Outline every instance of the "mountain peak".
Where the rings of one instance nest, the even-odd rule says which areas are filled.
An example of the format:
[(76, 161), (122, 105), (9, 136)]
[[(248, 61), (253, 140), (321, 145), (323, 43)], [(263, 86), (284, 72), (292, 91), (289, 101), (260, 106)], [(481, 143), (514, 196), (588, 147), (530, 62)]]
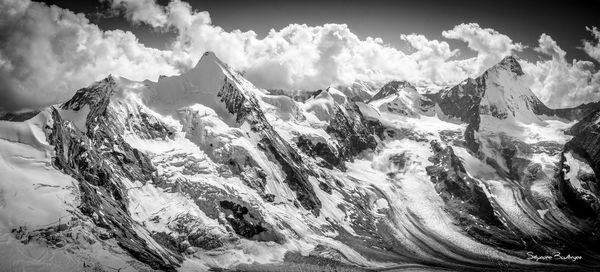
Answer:
[[(440, 94), (438, 103), (445, 114), (460, 118), (464, 121), (470, 121), (474, 115), (488, 115), (503, 120), (507, 118), (517, 120), (523, 123), (527, 123), (538, 122), (540, 119), (536, 116), (546, 112), (546, 107), (535, 95), (524, 82), (520, 76), (525, 75), (519, 63), (517, 58), (513, 56), (507, 56), (480, 76), (474, 79), (467, 79), (455, 86), (449, 89), (444, 91)], [(463, 110), (472, 108), (477, 110), (470, 112)]]
[(200, 61), (204, 60), (219, 61), (220, 61), (214, 52), (210, 51), (206, 51), (202, 56)]
[(349, 100), (356, 101), (365, 102), (372, 98), (375, 93), (379, 91), (374, 82), (372, 82), (361, 80), (356, 80), (348, 85), (339, 85), (335, 87), (347, 96)]
[(333, 101), (337, 104), (342, 104), (346, 102), (347, 98), (345, 94), (337, 89), (333, 87), (328, 87), (324, 90), (320, 89), (312, 93), (309, 99), (323, 99), (331, 101)]
[(179, 109), (197, 104), (201, 104), (212, 109), (223, 119), (229, 124), (235, 124), (235, 117), (222, 101), (230, 99), (223, 96), (231, 93), (236, 99), (251, 93), (257, 94), (262, 92), (223, 62), (212, 52), (206, 52), (202, 56), (194, 68), (180, 75), (160, 78), (158, 82), (152, 87), (151, 93), (145, 95), (145, 103), (150, 106), (153, 110), (163, 114), (176, 114)]
[(385, 85), (383, 86), (385, 87), (398, 89), (405, 88), (412, 88), (414, 89), (415, 87), (407, 81), (403, 80), (399, 81), (393, 81), (389, 82)]
[(524, 73), (521, 66), (518, 61), (518, 60), (515, 56), (511, 55), (510, 55), (501, 60), (500, 62), (493, 66), (490, 70), (498, 70), (500, 69), (509, 71), (519, 76), (525, 75), (524, 74)]
[(117, 82), (115, 77), (111, 75), (101, 80), (94, 83), (88, 87), (84, 88), (78, 90), (72, 98), (61, 106), (64, 109), (78, 110), (87, 104), (91, 107), (105, 107), (109, 100), (111, 96), (115, 91), (115, 87), (117, 86)]
[(541, 120), (537, 117), (546, 107), (528, 87), (521, 77), (524, 73), (516, 57), (512, 56), (508, 56), (484, 73), (480, 78), (485, 85), (480, 104), (480, 113), (493, 116), (499, 119), (504, 119), (509, 118), (518, 120), (523, 123), (528, 123), (537, 122)]
[(223, 62), (217, 57), (215, 53), (211, 51), (206, 51), (208, 52), (205, 52), (197, 63), (192, 70), (201, 70), (203, 66), (204, 67), (210, 66), (214, 66), (214, 64), (223, 65)]
[(215, 53), (212, 51), (206, 51), (203, 55), (203, 57), (216, 58), (217, 58)]
[(380, 90), (370, 101), (372, 101), (380, 99), (388, 96), (393, 94), (397, 94), (400, 90), (411, 91), (412, 91), (416, 92), (416, 88), (413, 85), (406, 81), (402, 80), (403, 81), (393, 81), (389, 82), (383, 86)]

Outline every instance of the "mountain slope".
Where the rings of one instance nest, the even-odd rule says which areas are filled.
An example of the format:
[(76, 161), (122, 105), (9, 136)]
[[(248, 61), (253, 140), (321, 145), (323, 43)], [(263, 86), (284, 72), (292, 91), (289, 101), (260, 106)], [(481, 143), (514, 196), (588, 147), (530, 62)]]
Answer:
[[(195, 67), (182, 75), (141, 82), (109, 77), (77, 92), (68, 102), (43, 110), (27, 121), (0, 121), (2, 156), (2, 177), (24, 182), (1, 182), (2, 252), (8, 254), (1, 264), (14, 270), (68, 271), (127, 270), (201, 271), (227, 269), (246, 271), (327, 271), (407, 268), (411, 269), (595, 271), (598, 267), (594, 219), (577, 209), (594, 210), (597, 202), (584, 201), (598, 195), (591, 178), (594, 169), (595, 118), (588, 116), (570, 130), (574, 137), (562, 133), (573, 123), (547, 113), (548, 109), (521, 83), (522, 72), (517, 60), (509, 57), (480, 76), (434, 95), (420, 93), (408, 82), (392, 81), (363, 99), (353, 91), (330, 88), (314, 93), (304, 103), (258, 89), (210, 52), (205, 54)], [(528, 258), (530, 252), (540, 255), (553, 255), (555, 250), (583, 257), (572, 263), (559, 260), (538, 263)], [(17, 253), (34, 249), (46, 258)], [(567, 169), (579, 169), (574, 177)]]
[(571, 207), (576, 214), (583, 218), (591, 218), (596, 225), (595, 228), (599, 229), (598, 221), (598, 217), (600, 209), (600, 193), (599, 188), (600, 182), (598, 178), (600, 174), (600, 111), (596, 111), (588, 115), (569, 129), (568, 133), (574, 136), (565, 146), (561, 156), (559, 178), (559, 185), (567, 206)]

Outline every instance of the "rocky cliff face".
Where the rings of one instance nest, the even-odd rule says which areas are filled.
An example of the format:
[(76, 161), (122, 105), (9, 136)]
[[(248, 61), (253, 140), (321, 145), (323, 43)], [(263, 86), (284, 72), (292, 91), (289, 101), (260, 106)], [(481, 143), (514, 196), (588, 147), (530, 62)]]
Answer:
[(127, 144), (122, 137), (124, 130), (114, 110), (109, 107), (111, 95), (115, 92), (116, 82), (110, 77), (88, 88), (79, 90), (73, 98), (62, 105), (60, 109), (78, 111), (86, 106), (89, 110), (85, 123), (86, 132), (81, 131), (70, 122), (63, 119), (57, 109), (52, 110), (54, 125), (48, 136), (49, 143), (55, 146), (56, 156), (54, 160), (54, 166), (77, 180), (81, 194), (81, 204), (79, 208), (83, 214), (92, 218), (97, 227), (105, 229), (107, 233), (101, 239), (115, 238), (119, 245), (135, 257), (155, 269), (171, 271), (178, 267), (181, 260), (180, 255), (167, 249), (152, 247), (148, 238), (142, 237), (148, 233), (139, 230), (137, 223), (132, 220), (128, 205), (127, 193), (122, 178), (143, 183), (155, 179), (154, 173), (156, 170), (145, 154)]
[(340, 163), (350, 160), (361, 152), (368, 149), (375, 149), (377, 145), (377, 141), (375, 137), (377, 135), (376, 131), (380, 125), (372, 122), (370, 126), (368, 121), (362, 115), (359, 108), (353, 101), (344, 105), (339, 105), (335, 111), (332, 119), (326, 130), (328, 133), (337, 138), (339, 145), (339, 153)]
[(366, 102), (374, 96), (372, 95), (380, 89), (374, 83), (358, 80), (349, 85), (336, 86), (336, 88), (346, 95), (351, 101), (358, 102)]
[(567, 204), (573, 211), (579, 217), (593, 220), (596, 228), (598, 228), (600, 223), (598, 217), (600, 210), (600, 193), (599, 189), (600, 183), (599, 175), (600, 177), (600, 111), (596, 111), (588, 115), (569, 129), (568, 133), (574, 136), (565, 146), (561, 154), (559, 178), (559, 187)]
[(279, 163), (286, 175), (285, 181), (292, 190), (296, 192), (299, 203), (305, 208), (311, 211), (318, 216), (321, 204), (319, 199), (315, 195), (313, 188), (308, 180), (308, 176), (311, 171), (305, 165), (297, 151), (275, 131), (265, 117), (254, 97), (248, 97), (240, 90), (230, 82), (226, 82), (221, 89), (218, 94), (230, 113), (235, 114), (237, 123), (246, 122), (250, 124), (250, 128), (259, 138), (259, 147), (270, 154), (267, 154)]
[(573, 150), (583, 157), (593, 168), (595, 173), (600, 173), (600, 138), (598, 133), (600, 132), (600, 111), (595, 111), (584, 118), (569, 129), (567, 133), (572, 135), (575, 137), (565, 146), (569, 150)]
[(480, 77), (475, 79), (470, 78), (451, 88), (429, 95), (434, 101), (436, 101), (443, 113), (454, 118), (459, 118), (462, 122), (470, 123), (479, 112), (479, 106), (485, 87), (485, 78)]
[[(449, 206), (455, 206), (456, 209), (464, 209), (466, 214), (475, 215), (486, 221), (486, 225), (503, 227), (499, 220), (494, 213), (493, 207), (487, 198), (483, 190), (476, 180), (472, 179), (466, 172), (462, 163), (451, 147), (445, 147), (437, 141), (431, 143), (434, 154), (430, 159), (433, 165), (427, 167), (425, 171), (430, 175), (433, 182), (445, 201), (449, 202)], [(456, 203), (460, 200), (460, 204)]]
[(486, 85), (485, 81), (485, 77), (479, 77), (475, 79), (470, 78), (465, 80), (458, 85), (451, 88), (429, 96), (440, 108), (442, 113), (454, 118), (457, 118), (468, 124), (464, 136), (469, 150), (476, 152), (479, 148), (479, 144), (475, 137), (475, 132), (479, 130), (480, 116), (480, 105)]
[(371, 101), (377, 100), (403, 91), (409, 92), (410, 91), (416, 91), (415, 87), (410, 84), (409, 82), (403, 81), (391, 81), (383, 86), (370, 100)]
[[(516, 59), (509, 57), (480, 76), (434, 94), (421, 94), (409, 82), (391, 81), (377, 92), (359, 84), (352, 90), (325, 89), (300, 102), (259, 89), (208, 52), (193, 69), (179, 76), (161, 77), (158, 82), (135, 82), (111, 76), (77, 92), (73, 98), (59, 106), (43, 110), (32, 119), (11, 117), (11, 121), (0, 121), (0, 147), (7, 151), (0, 156), (0, 170), (17, 175), (25, 169), (37, 173), (51, 171), (72, 183), (70, 204), (56, 211), (74, 216), (72, 220), (35, 222), (30, 218), (8, 221), (7, 210), (0, 205), (1, 222), (9, 226), (17, 243), (10, 244), (11, 253), (35, 246), (43, 248), (58, 261), (69, 260), (68, 270), (234, 270), (311, 270), (320, 271), (406, 268), (407, 263), (413, 269), (597, 271), (597, 234), (599, 153), (598, 112), (589, 115), (570, 128), (565, 118), (577, 118), (594, 106), (583, 106), (576, 110), (550, 110), (519, 83), (523, 73)], [(3, 182), (1, 204), (16, 200), (11, 197), (27, 190), (33, 199), (46, 199), (46, 190), (55, 186)], [(528, 254), (551, 255), (557, 251), (583, 257), (575, 261), (553, 260), (533, 263)], [(22, 255), (12, 255), (11, 268), (36, 260)]]
[[(544, 123), (543, 118), (561, 118), (567, 120), (579, 120), (599, 107), (597, 103), (591, 103), (572, 108), (560, 109), (550, 109), (539, 100), (522, 82), (523, 71), (517, 60), (513, 57), (507, 57), (475, 79), (467, 79), (456, 86), (442, 90), (438, 93), (426, 95), (438, 105), (442, 113), (452, 118), (457, 118), (468, 124), (464, 136), (468, 148), (473, 152), (480, 152), (481, 141), (477, 135), (482, 123), (488, 125), (506, 120), (511, 123), (527, 124), (536, 123)], [(500, 134), (502, 131), (493, 131), (493, 134)]]

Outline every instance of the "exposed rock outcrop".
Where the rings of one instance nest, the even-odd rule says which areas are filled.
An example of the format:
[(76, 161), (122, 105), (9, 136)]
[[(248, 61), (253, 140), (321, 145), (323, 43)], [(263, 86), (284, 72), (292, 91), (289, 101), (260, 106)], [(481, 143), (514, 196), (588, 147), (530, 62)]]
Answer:
[(316, 195), (308, 177), (311, 172), (295, 149), (278, 134), (267, 120), (258, 103), (254, 97), (245, 94), (234, 85), (229, 79), (225, 79), (225, 83), (218, 93), (218, 95), (230, 113), (235, 114), (237, 123), (249, 122), (253, 132), (259, 135), (260, 139), (260, 148), (265, 151), (270, 153), (271, 157), (280, 164), (286, 175), (285, 181), (291, 189), (296, 192), (298, 200), (303, 207), (317, 215), (321, 206), (320, 201)]
[(131, 255), (155, 269), (174, 271), (179, 265), (181, 258), (177, 253), (157, 248), (151, 246), (132, 220), (128, 210), (128, 204), (127, 193), (121, 179), (127, 179), (144, 183), (154, 178), (153, 174), (155, 170), (150, 161), (144, 154), (128, 145), (122, 138), (123, 130), (115, 121), (118, 119), (109, 108), (110, 97), (114, 91), (115, 85), (114, 78), (110, 77), (88, 88), (79, 90), (73, 99), (62, 105), (62, 109), (79, 110), (85, 105), (90, 109), (86, 123), (87, 135), (75, 128), (71, 122), (62, 119), (58, 109), (53, 109), (52, 114), (54, 125), (48, 137), (50, 143), (55, 146), (56, 156), (54, 160), (54, 166), (77, 180), (81, 191), (81, 204), (80, 208), (83, 214), (90, 216), (98, 227), (106, 229), (110, 234), (109, 238), (114, 238), (122, 248), (128, 251)]
[(583, 218), (589, 218), (595, 220), (596, 228), (600, 228), (600, 178), (600, 136), (600, 111), (596, 111), (588, 115), (569, 129), (568, 133), (574, 136), (565, 146), (559, 164), (559, 182), (558, 187), (568, 205), (575, 214)]
[[(302, 104), (257, 88), (211, 53), (206, 53), (198, 65), (181, 75), (161, 77), (157, 82), (108, 78), (78, 92), (59, 108), (46, 109), (30, 123), (0, 122), (1, 170), (24, 172), (30, 169), (46, 174), (50, 170), (61, 179), (61, 186), (27, 181), (18, 173), (0, 183), (0, 218), (11, 212), (4, 203), (29, 203), (12, 197), (23, 191), (39, 196), (59, 189), (77, 199), (76, 205), (54, 207), (50, 220), (11, 226), (17, 250), (31, 241), (62, 251), (75, 259), (80, 252), (99, 252), (94, 248), (67, 247), (77, 239), (100, 242), (108, 255), (123, 259), (135, 270), (144, 263), (153, 269), (171, 271), (183, 266), (188, 270), (222, 269), (259, 271), (284, 269), (343, 270), (385, 269), (398, 268), (465, 270), (583, 270), (596, 271), (599, 203), (598, 165), (600, 161), (599, 112), (592, 114), (570, 129), (573, 139), (561, 133), (569, 123), (559, 117), (547, 122), (544, 115), (579, 117), (594, 105), (571, 111), (548, 110), (520, 81), (523, 71), (515, 58), (507, 58), (479, 77), (432, 95), (424, 95), (407, 82), (392, 81), (370, 100), (373, 89), (358, 84), (356, 89), (340, 90), (329, 88), (316, 92)], [(529, 251), (542, 256), (557, 251), (585, 256), (576, 262), (536, 263), (526, 261)], [(55, 214), (74, 214), (75, 220), (50, 224)], [(70, 227), (77, 224), (85, 225), (83, 238), (76, 238)], [(504, 124), (515, 125), (516, 134), (502, 132)]]
[(428, 159), (434, 164), (431, 166), (427, 166), (426, 170), (435, 186), (436, 190), (440, 193), (443, 199), (452, 207), (458, 210), (462, 210), (483, 220), (489, 225), (498, 227), (502, 227), (502, 225), (494, 213), (494, 210), (483, 190), (476, 180), (472, 179), (467, 173), (459, 158), (455, 154), (451, 146), (445, 146), (438, 142), (434, 141), (430, 144), (435, 155)]
[(415, 89), (415, 87), (408, 82), (406, 81), (391, 81), (383, 86), (369, 101), (369, 102), (377, 100), (388, 96), (394, 94), (396, 94), (406, 88)]
[(378, 130), (377, 123), (376, 121), (369, 121), (364, 118), (355, 102), (350, 102), (344, 105), (339, 105), (336, 110), (326, 131), (337, 139), (340, 146), (339, 150), (340, 152), (339, 157), (343, 160), (350, 160), (361, 152), (368, 149), (375, 149), (377, 145), (377, 140), (374, 135), (378, 134), (376, 130)]

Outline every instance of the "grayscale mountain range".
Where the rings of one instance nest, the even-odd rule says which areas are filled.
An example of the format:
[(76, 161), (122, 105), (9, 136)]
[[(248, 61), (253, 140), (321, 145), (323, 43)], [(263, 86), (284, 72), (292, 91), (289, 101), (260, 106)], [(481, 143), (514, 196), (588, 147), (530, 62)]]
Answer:
[[(600, 105), (594, 103), (566, 109), (549, 109), (519, 81), (524, 75), (518, 62), (510, 56), (474, 79), (470, 78), (453, 87), (424, 95), (407, 81), (391, 81), (377, 91), (357, 85), (315, 91), (301, 103), (282, 92), (275, 95), (257, 88), (209, 51), (193, 69), (181, 75), (140, 82), (110, 76), (76, 92), (70, 100), (34, 113), (4, 116), (1, 125), (3, 193), (3, 218), (13, 225), (3, 236), (2, 251), (4, 267), (19, 267), (26, 263), (30, 269), (88, 270), (118, 268), (140, 270), (179, 270), (226, 269), (256, 271), (361, 271), (365, 269), (535, 270), (578, 271), (598, 269), (598, 230), (599, 198), (597, 173), (600, 159)], [(557, 250), (581, 260), (549, 263), (531, 261), (530, 255), (553, 256)], [(249, 262), (235, 264), (241, 257)]]
[[(99, 1), (108, 10), (78, 13), (36, 2), (0, 0), (0, 148), (0, 271), (478, 271), (600, 271), (600, 103), (597, 99), (600, 74), (591, 60), (569, 60), (551, 37), (544, 33), (533, 51), (550, 56), (547, 61), (522, 58), (527, 48), (504, 35), (473, 23), (460, 25), (442, 35), (448, 39), (466, 39), (467, 34), (486, 38), (490, 43), (467, 43), (479, 55), (463, 59), (444, 42), (417, 35), (403, 36), (416, 51), (407, 55), (375, 38), (358, 38), (344, 25), (327, 24), (316, 28), (296, 23), (259, 39), (254, 32), (228, 31), (212, 25), (207, 13), (195, 11), (189, 3), (175, 0), (163, 5), (151, 0)], [(101, 29), (87, 19), (106, 20), (121, 16), (137, 27), (153, 27), (159, 33), (177, 35), (167, 49), (143, 47), (132, 32)], [(585, 40), (583, 49), (593, 59), (598, 45)], [(600, 38), (596, 27), (587, 30)], [(167, 75), (150, 77), (157, 70)]]

